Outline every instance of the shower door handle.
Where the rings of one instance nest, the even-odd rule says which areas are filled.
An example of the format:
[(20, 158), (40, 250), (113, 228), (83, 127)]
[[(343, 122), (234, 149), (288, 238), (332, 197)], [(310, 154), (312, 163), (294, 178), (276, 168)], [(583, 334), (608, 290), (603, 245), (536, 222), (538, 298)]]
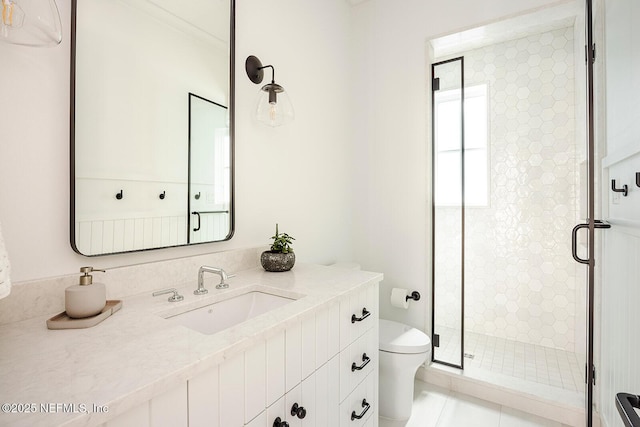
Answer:
[[(582, 223), (584, 224), (579, 224), (574, 227), (572, 231), (572, 255), (575, 261), (584, 264), (589, 264), (591, 260), (587, 259), (580, 258), (577, 253), (577, 234), (579, 230), (585, 228), (589, 229), (589, 223)], [(606, 229), (611, 228), (611, 225), (604, 222), (600, 220), (594, 220), (594, 228), (599, 229)]]
[(572, 255), (575, 261), (579, 263), (585, 264), (589, 264), (589, 260), (587, 259), (580, 258), (577, 253), (577, 234), (580, 229), (589, 227), (589, 226), (588, 222), (587, 224), (579, 224), (574, 227), (572, 231)]

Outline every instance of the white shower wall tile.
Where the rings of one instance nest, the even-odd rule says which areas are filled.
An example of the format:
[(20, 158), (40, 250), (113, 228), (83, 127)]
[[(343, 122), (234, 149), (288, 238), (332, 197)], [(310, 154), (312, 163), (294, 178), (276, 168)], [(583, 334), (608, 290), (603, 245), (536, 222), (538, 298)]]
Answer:
[[(576, 265), (571, 256), (570, 231), (577, 218), (578, 207), (577, 188), (578, 172), (575, 135), (574, 32), (571, 26), (465, 52), (465, 87), (487, 83), (489, 98), (489, 207), (466, 207), (465, 216), (465, 327), (467, 331), (570, 351), (575, 351)], [(436, 323), (459, 329), (460, 280), (460, 209), (455, 207), (437, 207), (435, 240)], [(445, 74), (441, 87), (452, 86)]]

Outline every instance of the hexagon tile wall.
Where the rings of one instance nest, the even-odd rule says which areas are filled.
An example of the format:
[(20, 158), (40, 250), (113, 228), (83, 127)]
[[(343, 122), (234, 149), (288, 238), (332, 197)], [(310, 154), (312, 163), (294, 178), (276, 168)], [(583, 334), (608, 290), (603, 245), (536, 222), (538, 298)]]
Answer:
[[(473, 332), (571, 351), (575, 351), (576, 279), (576, 265), (571, 258), (570, 231), (576, 220), (578, 205), (578, 171), (575, 134), (574, 28), (568, 27), (465, 52), (465, 86), (488, 83), (490, 128), (489, 169), (490, 205), (486, 207), (468, 207), (466, 211), (465, 267), (466, 295), (466, 330)], [(459, 283), (459, 267), (452, 264), (445, 251), (438, 252), (437, 232), (435, 263), (451, 284)], [(435, 296), (442, 302), (459, 297), (457, 290), (443, 286)], [(446, 227), (446, 215), (460, 213), (457, 208), (437, 207), (439, 226)], [(453, 312), (449, 316), (443, 315), (438, 323), (456, 328), (458, 314)]]

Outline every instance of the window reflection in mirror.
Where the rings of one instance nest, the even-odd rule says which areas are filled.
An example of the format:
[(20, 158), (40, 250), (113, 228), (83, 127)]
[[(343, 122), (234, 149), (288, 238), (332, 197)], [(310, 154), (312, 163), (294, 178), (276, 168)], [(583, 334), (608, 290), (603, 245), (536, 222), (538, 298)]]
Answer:
[[(175, 2), (163, 0), (73, 0), (71, 175), (71, 246), (82, 255), (97, 255), (159, 248), (229, 239), (233, 232), (233, 164), (233, 113), (232, 100), (233, 0)], [(189, 155), (189, 132), (193, 124), (189, 111), (193, 93), (209, 101), (201, 101), (223, 112), (223, 122), (202, 128), (217, 132), (208, 139), (214, 146), (198, 147)], [(193, 211), (227, 211), (220, 214), (192, 215)], [(203, 198), (194, 199), (199, 190)]]

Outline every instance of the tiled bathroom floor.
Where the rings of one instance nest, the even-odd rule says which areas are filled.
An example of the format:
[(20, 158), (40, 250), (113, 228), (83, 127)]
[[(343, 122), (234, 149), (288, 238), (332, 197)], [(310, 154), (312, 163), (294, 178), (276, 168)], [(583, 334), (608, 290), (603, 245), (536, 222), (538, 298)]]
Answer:
[(499, 405), (469, 396), (450, 391), (443, 388), (416, 380), (414, 391), (414, 399), (412, 416), (406, 427), (460, 427), (464, 426), (483, 427), (533, 427), (537, 426), (552, 427), (567, 427), (557, 422), (525, 413), (515, 409)]
[[(481, 370), (501, 374), (531, 382), (547, 385), (571, 391), (580, 392), (584, 389), (583, 371), (575, 354), (566, 351), (469, 332), (465, 332), (465, 354), (473, 357), (465, 357), (464, 364), (467, 371)], [(437, 327), (440, 337), (440, 346), (436, 351), (436, 355), (439, 360), (459, 360), (460, 350), (459, 346), (460, 340), (459, 333), (447, 328)]]

